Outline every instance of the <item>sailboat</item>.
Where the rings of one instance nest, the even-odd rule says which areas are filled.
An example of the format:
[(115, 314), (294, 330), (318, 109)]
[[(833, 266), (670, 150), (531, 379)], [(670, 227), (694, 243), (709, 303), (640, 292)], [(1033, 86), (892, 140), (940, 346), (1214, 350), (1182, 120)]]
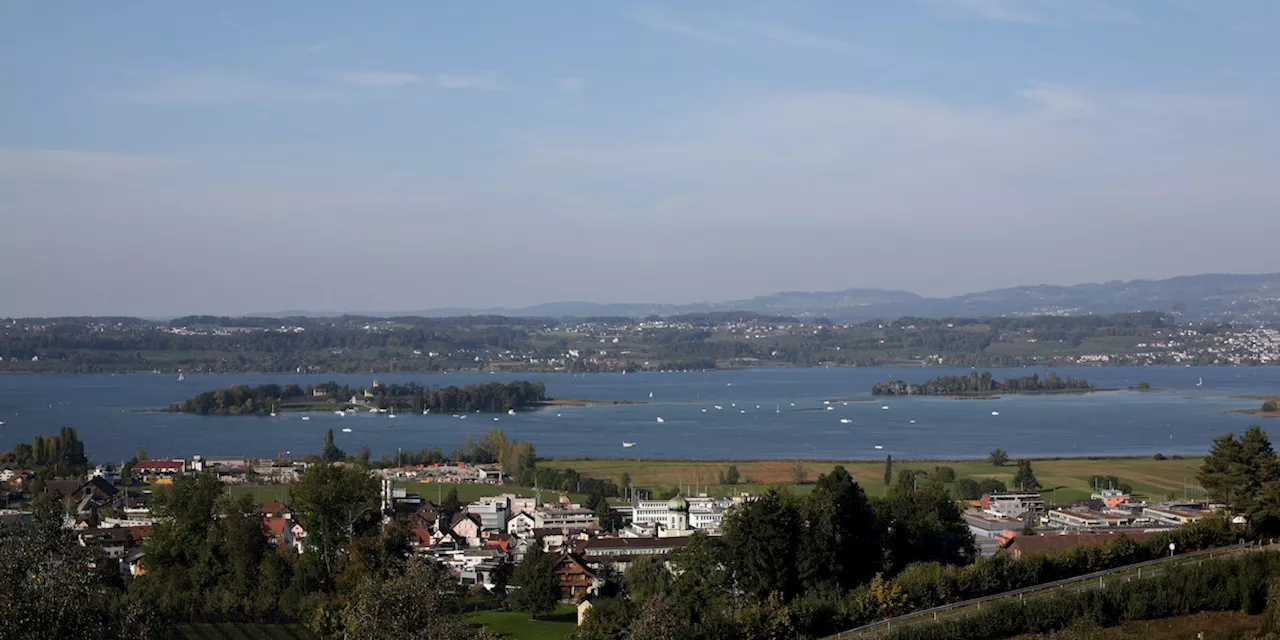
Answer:
[(270, 414), (271, 417), (275, 417), (277, 415), (275, 406), (273, 404)]
[(429, 408), (422, 410), (422, 415), (428, 415), (430, 411), (430, 409)]
[(512, 416), (516, 415), (516, 412), (514, 408), (508, 410), (508, 415)]
[(661, 417), (657, 417), (656, 420), (657, 423), (663, 423), (664, 421), (665, 420)]
[(634, 447), (636, 443), (634, 442), (623, 442), (622, 445), (625, 448), (629, 448)]
[(185, 380), (184, 376), (182, 372), (180, 372), (176, 380), (180, 382)]
[(1196, 385), (1198, 387), (1202, 387), (1203, 385), (1203, 379), (1204, 378), (1200, 377)]

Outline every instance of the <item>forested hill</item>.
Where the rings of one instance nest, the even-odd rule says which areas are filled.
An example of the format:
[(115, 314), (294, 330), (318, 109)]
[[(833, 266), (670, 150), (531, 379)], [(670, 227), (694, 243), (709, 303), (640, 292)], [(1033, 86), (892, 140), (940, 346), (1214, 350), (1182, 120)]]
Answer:
[(505, 384), (492, 383), (462, 387), (453, 386), (428, 388), (415, 383), (382, 385), (376, 383), (370, 388), (356, 388), (331, 382), (313, 386), (267, 384), (258, 386), (236, 385), (201, 393), (181, 403), (170, 407), (170, 411), (206, 415), (267, 415), (280, 411), (328, 410), (352, 408), (364, 408), (390, 411), (479, 412), (496, 413), (530, 408), (546, 399), (545, 386), (540, 382), (517, 381)]
[(1069, 377), (1064, 379), (1052, 372), (1043, 378), (1036, 374), (1024, 377), (1010, 378), (1003, 381), (995, 380), (989, 370), (979, 374), (975, 371), (966, 376), (943, 376), (918, 384), (911, 384), (898, 380), (892, 380), (872, 385), (872, 395), (968, 395), (1024, 393), (1085, 392), (1097, 390), (1095, 386), (1086, 380)]
[[(1280, 274), (1241, 275), (1229, 274), (1206, 274), (1155, 280), (1116, 281), (1070, 285), (1029, 285), (975, 292), (942, 298), (929, 298), (905, 291), (864, 288), (835, 291), (790, 291), (737, 300), (683, 304), (556, 302), (518, 308), (465, 309), (461, 308), (433, 309), (408, 312), (363, 312), (363, 315), (440, 317), (472, 315), (500, 315), (512, 317), (585, 317), (614, 316), (637, 318), (655, 315), (736, 311), (803, 317), (824, 317), (840, 320), (911, 316), (931, 318), (1001, 316), (1113, 314), (1134, 311), (1159, 311), (1171, 313), (1183, 321), (1220, 320), (1232, 321), (1280, 319)], [(342, 313), (295, 312), (255, 314), (270, 317), (298, 316), (336, 316)]]

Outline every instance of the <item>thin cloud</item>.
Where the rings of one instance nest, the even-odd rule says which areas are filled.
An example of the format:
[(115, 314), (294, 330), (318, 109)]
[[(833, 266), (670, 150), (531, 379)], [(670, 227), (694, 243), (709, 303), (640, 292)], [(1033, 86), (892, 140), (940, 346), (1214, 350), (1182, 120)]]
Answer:
[(165, 106), (206, 105), (212, 106), (270, 102), (315, 102), (339, 99), (343, 96), (331, 88), (282, 83), (265, 77), (251, 74), (216, 72), (190, 72), (180, 74), (149, 77), (146, 81), (131, 87), (110, 90), (101, 95), (106, 102), (142, 105)]
[(798, 48), (813, 49), (836, 53), (851, 54), (859, 52), (859, 47), (850, 41), (839, 38), (817, 34), (782, 25), (772, 24), (754, 25), (749, 31), (767, 41)]
[(332, 42), (325, 42), (312, 45), (303, 48), (301, 52), (308, 54), (314, 54), (329, 50), (335, 47), (337, 45)]
[(587, 86), (587, 82), (583, 77), (569, 76), (557, 78), (555, 81), (556, 86), (563, 91), (569, 93), (578, 94), (584, 92)]
[(656, 14), (640, 14), (627, 16), (630, 21), (650, 29), (691, 40), (721, 45), (758, 45), (773, 44), (802, 49), (807, 49), (846, 54), (856, 53), (859, 49), (853, 42), (836, 37), (814, 33), (786, 25), (773, 23), (735, 24), (711, 28), (695, 26)]
[(650, 13), (644, 14), (635, 14), (627, 16), (630, 21), (636, 24), (650, 29), (693, 40), (717, 44), (731, 44), (737, 41), (734, 37), (718, 31), (693, 26), (675, 21), (663, 16)]
[(434, 80), (434, 85), (439, 88), (454, 90), (499, 91), (505, 89), (494, 72), (490, 71), (471, 74), (439, 74)]
[(0, 176), (26, 179), (44, 177), (50, 177), (105, 184), (126, 184), (137, 178), (174, 166), (176, 162), (168, 157), (106, 153), (73, 149), (0, 149)]
[(423, 80), (421, 76), (412, 73), (380, 71), (360, 71), (358, 72), (346, 72), (340, 73), (335, 76), (338, 81), (348, 84), (364, 86), (401, 86), (419, 83)]
[(1054, 22), (1047, 14), (1029, 8), (1030, 3), (1024, 0), (950, 0), (954, 6), (984, 20), (1003, 22), (1031, 24), (1046, 24)]

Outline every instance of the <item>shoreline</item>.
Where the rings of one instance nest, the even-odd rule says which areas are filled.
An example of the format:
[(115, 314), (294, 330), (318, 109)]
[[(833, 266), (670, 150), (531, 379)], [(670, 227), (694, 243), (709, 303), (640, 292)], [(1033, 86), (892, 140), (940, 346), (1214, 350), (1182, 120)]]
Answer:
[[(537, 459), (541, 462), (563, 463), (568, 462), (617, 462), (640, 463), (687, 463), (710, 464), (800, 462), (808, 464), (853, 464), (883, 463), (883, 458), (847, 458), (843, 459), (809, 458), (727, 458), (721, 459), (665, 458), (614, 456), (556, 456)], [(1016, 460), (1026, 460), (1032, 462), (1063, 461), (1123, 461), (1127, 460), (1156, 461), (1153, 455), (1076, 456), (1056, 456), (1011, 458), (1009, 463), (1003, 466), (992, 465), (992, 469), (1017, 469)], [(982, 457), (968, 458), (893, 458), (894, 463), (986, 463), (988, 458)], [(1158, 462), (1171, 461), (1203, 460), (1207, 454), (1170, 456)]]

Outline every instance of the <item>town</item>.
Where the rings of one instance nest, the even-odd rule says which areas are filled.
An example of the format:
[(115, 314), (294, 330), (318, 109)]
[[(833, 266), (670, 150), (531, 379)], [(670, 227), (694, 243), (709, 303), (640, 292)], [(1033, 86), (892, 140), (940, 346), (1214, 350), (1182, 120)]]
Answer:
[(1266, 365), (1280, 362), (1280, 330), (1276, 326), (1182, 323), (1165, 314), (1151, 313), (1069, 317), (1055, 316), (953, 319), (904, 318), (897, 321), (843, 321), (724, 312), (670, 317), (574, 319), (479, 317), (453, 318), (234, 318), (190, 317), (164, 322), (117, 318), (11, 319), (0, 322), (0, 372), (268, 372), (335, 373), (376, 370), (406, 372), (477, 371), (486, 372), (611, 372), (645, 370), (694, 370), (783, 366), (997, 366)]
[[(657, 568), (675, 580), (689, 571), (691, 559), (717, 545), (750, 546), (755, 535), (780, 535), (793, 546), (773, 549), (794, 564), (805, 563), (807, 518), (828, 516), (804, 514), (843, 493), (865, 504), (866, 497), (840, 466), (819, 478), (814, 494), (797, 504), (784, 487), (717, 497), (699, 486), (681, 487), (670, 496), (654, 496), (650, 490), (578, 477), (569, 488), (591, 485), (588, 494), (539, 487), (538, 475), (505, 453), (522, 449), (495, 430), (481, 448), (494, 448), (501, 462), (414, 461), (370, 466), (335, 449), (327, 437), (324, 454), (303, 459), (190, 458), (150, 459), (141, 452), (122, 466), (86, 465), (73, 428), (7, 452), (0, 463), (7, 504), (0, 512), (0, 541), (33, 526), (43, 505), (57, 505), (61, 528), (96, 571), (117, 575), (146, 593), (151, 580), (173, 580), (172, 530), (194, 492), (224, 493), (239, 512), (246, 530), (256, 530), (265, 563), (274, 555), (300, 572), (310, 558), (329, 558), (336, 540), (348, 538), (345, 554), (357, 553), (358, 530), (383, 541), (388, 551), (436, 567), (453, 587), (483, 609), (541, 612), (568, 610), (583, 634), (601, 624), (592, 609), (617, 600), (620, 585), (636, 590), (635, 579)], [(973, 499), (956, 499), (941, 488), (956, 480), (948, 466), (931, 473), (902, 469), (884, 500), (884, 510), (901, 509), (898, 519), (923, 510), (939, 510), (944, 523), (923, 524), (913, 536), (951, 535), (950, 541), (930, 552), (918, 547), (919, 541), (882, 540), (888, 549), (883, 567), (876, 561), (848, 576), (851, 588), (874, 575), (891, 575), (931, 559), (953, 562), (1065, 562), (1086, 550), (1113, 555), (1118, 543), (1191, 552), (1213, 540), (1225, 544), (1251, 524), (1249, 514), (1222, 500), (1141, 498), (1116, 478), (1095, 478), (1091, 496), (1055, 505), (1037, 490), (1007, 490), (998, 482)], [(367, 504), (348, 524), (338, 526), (323, 513)], [(1022, 489), (1038, 486), (1030, 461), (1019, 461), (1017, 479)], [(527, 575), (536, 564), (549, 584), (541, 603), (530, 604), (539, 584)], [(848, 523), (847, 536), (881, 525)], [(766, 586), (786, 577), (761, 577), (768, 592), (784, 585)], [(908, 612), (908, 600), (885, 611)], [(774, 534), (745, 533), (779, 527)], [(864, 614), (849, 614), (850, 627)], [(1005, 464), (994, 451), (991, 465)], [(1132, 550), (1120, 557), (1143, 559)], [(1245, 438), (1266, 438), (1253, 430)], [(83, 466), (78, 476), (65, 473)]]

